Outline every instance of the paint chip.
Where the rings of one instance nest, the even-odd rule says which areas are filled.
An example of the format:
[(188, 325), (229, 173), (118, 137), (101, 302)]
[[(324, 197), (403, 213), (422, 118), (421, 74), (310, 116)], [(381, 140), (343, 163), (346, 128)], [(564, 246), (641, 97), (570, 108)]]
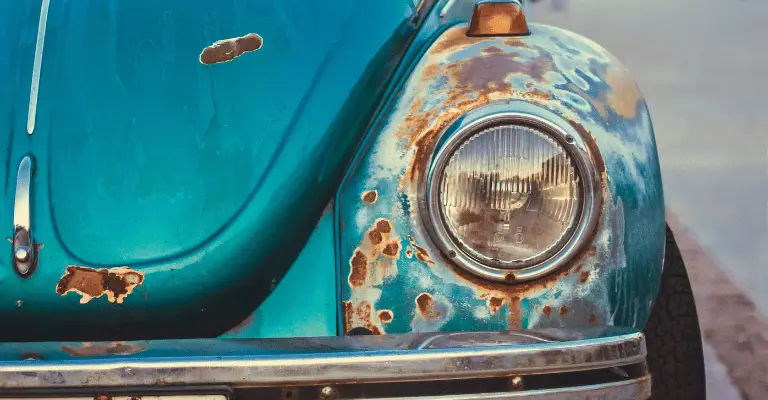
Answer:
[(79, 266), (68, 266), (65, 273), (57, 284), (56, 291), (59, 295), (64, 296), (71, 291), (81, 295), (80, 303), (85, 304), (95, 298), (99, 298), (106, 293), (108, 302), (122, 304), (125, 297), (131, 294), (134, 288), (141, 285), (144, 279), (144, 274), (128, 267), (119, 267), (107, 269), (97, 269)]
[(254, 33), (250, 33), (244, 36), (230, 39), (220, 40), (205, 48), (200, 55), (199, 59), (202, 64), (209, 65), (225, 62), (229, 62), (247, 52), (259, 50), (263, 46), (263, 41), (262, 37)]

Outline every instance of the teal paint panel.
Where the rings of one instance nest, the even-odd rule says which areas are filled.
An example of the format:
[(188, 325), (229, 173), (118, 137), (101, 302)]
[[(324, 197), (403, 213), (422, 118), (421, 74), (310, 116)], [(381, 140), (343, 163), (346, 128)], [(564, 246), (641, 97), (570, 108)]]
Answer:
[(255, 312), (236, 327), (226, 332), (221, 338), (277, 338), (335, 336), (336, 332), (338, 300), (337, 293), (337, 272), (335, 268), (334, 223), (333, 213), (327, 211), (318, 223), (309, 240), (294, 263), (280, 282), (274, 282), (273, 290)]
[[(38, 164), (33, 180), (33, 235), (42, 246), (37, 271), (28, 279), (19, 278), (10, 267), (0, 269), (0, 320), (16, 328), (0, 333), (1, 340), (99, 340), (217, 336), (244, 319), (267, 297), (271, 283), (280, 281), (304, 246), (325, 207), (335, 191), (353, 152), (374, 116), (392, 76), (420, 24), (419, 13), (410, 0), (371, 3), (360, 0), (309, 1), (305, 0), (145, 1), (51, 1), (35, 131), (29, 138), (23, 128), (36, 30), (40, 3), (13, 9), (0, 28), (23, 33), (17, 66), (2, 60), (3, 79), (19, 80), (10, 102), (4, 97), (0, 116), (14, 110), (15, 144), (13, 165), (26, 152), (34, 155)], [(126, 266), (144, 274), (144, 282), (120, 303), (110, 303), (105, 295), (82, 304), (79, 293), (57, 294), (57, 285), (70, 264), (98, 269)], [(264, 38), (264, 47), (226, 63), (205, 66), (198, 61), (201, 50), (217, 41), (256, 32)], [(5, 219), (12, 202), (7, 191), (2, 205)]]

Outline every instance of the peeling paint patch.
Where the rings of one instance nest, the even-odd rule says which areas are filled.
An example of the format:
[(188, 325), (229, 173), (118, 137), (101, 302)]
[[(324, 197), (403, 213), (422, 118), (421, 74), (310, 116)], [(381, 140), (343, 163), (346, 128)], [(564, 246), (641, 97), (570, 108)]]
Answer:
[(254, 33), (250, 33), (244, 36), (230, 39), (220, 40), (205, 48), (201, 53), (199, 59), (201, 64), (210, 65), (225, 62), (229, 62), (245, 53), (258, 50), (263, 46), (263, 41), (262, 37)]
[(107, 269), (97, 269), (79, 266), (68, 266), (65, 273), (57, 284), (56, 291), (59, 295), (64, 296), (71, 291), (81, 295), (80, 303), (85, 304), (95, 298), (99, 298), (106, 294), (109, 302), (121, 304), (126, 297), (131, 294), (134, 288), (141, 285), (144, 279), (144, 273), (127, 267), (119, 267)]
[(375, 190), (368, 190), (362, 194), (361, 199), (365, 204), (370, 205), (374, 204), (378, 198), (378, 192)]
[(74, 357), (90, 357), (110, 355), (133, 355), (145, 351), (147, 348), (143, 346), (131, 343), (119, 342), (115, 342), (107, 344), (90, 343), (86, 342), (82, 343), (82, 347), (61, 346), (61, 350)]

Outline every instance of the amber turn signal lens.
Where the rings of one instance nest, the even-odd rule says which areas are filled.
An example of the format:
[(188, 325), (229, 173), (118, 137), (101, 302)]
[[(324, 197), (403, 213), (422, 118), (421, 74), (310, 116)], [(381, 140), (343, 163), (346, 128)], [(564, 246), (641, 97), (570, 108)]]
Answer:
[(479, 2), (475, 5), (469, 28), (467, 32), (467, 36), (517, 36), (526, 35), (530, 33), (524, 13), (520, 2), (516, 0), (485, 0)]

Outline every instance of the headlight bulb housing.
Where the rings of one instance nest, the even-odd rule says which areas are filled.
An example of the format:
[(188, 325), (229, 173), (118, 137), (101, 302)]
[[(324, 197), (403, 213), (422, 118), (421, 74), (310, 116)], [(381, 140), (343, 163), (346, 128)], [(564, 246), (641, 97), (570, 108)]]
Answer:
[(593, 228), (599, 203), (598, 176), (588, 150), (579, 134), (538, 116), (521, 113), (497, 113), (468, 122), (458, 122), (459, 127), (446, 132), (432, 160), (430, 171), (424, 183), (422, 215), (432, 238), (444, 254), (459, 266), (478, 276), (491, 280), (510, 282), (536, 279), (552, 271), (568, 261), (583, 243), (588, 232)]

